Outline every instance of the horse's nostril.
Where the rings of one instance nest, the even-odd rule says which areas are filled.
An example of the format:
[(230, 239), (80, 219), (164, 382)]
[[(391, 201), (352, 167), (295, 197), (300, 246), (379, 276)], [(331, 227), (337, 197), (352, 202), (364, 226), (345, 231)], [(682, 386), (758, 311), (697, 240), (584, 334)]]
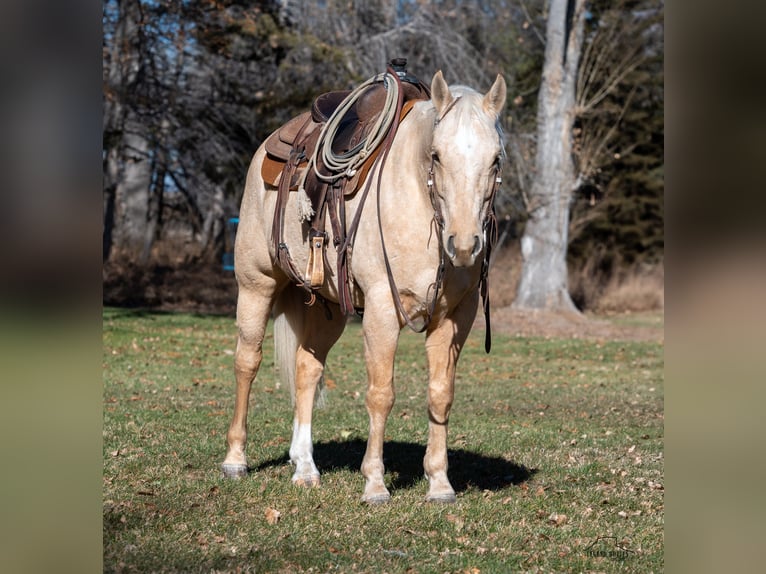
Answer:
[(472, 256), (475, 257), (478, 255), (481, 250), (482, 246), (482, 242), (480, 236), (478, 235), (474, 235), (474, 244), (472, 252)]
[(446, 248), (447, 253), (450, 258), (454, 259), (456, 255), (455, 247), (454, 242), (455, 236), (451, 234), (448, 238)]

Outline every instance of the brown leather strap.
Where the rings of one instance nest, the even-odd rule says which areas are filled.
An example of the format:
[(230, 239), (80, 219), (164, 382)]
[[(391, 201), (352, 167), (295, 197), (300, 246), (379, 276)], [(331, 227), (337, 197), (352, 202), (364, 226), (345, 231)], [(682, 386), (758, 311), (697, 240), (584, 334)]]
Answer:
[[(283, 242), (284, 215), (287, 202), (290, 191), (290, 181), (295, 173), (304, 153), (304, 147), (296, 147), (291, 150), (287, 163), (286, 163), (277, 188), (277, 200), (273, 219), (272, 232), (272, 239), (275, 249), (275, 256), (278, 260), (280, 256), (280, 246)], [(306, 120), (299, 130), (295, 141), (301, 141), (302, 136), (311, 121), (310, 115)]]
[[(421, 327), (417, 327), (405, 309), (400, 297), (393, 275), (387, 251), (385, 245), (380, 205), (381, 178), (378, 174), (377, 184), (378, 225), (388, 280), (395, 306), (407, 326), (416, 332), (423, 332), (429, 325), (438, 295), (438, 290), (441, 283), (440, 276), (443, 270), (442, 251), (440, 248), (440, 265), (438, 270), (434, 296), (428, 310), (426, 319)], [(393, 138), (399, 123), (398, 113), (392, 125), (391, 130), (384, 141), (380, 162), (379, 172), (381, 172), (388, 156)], [(393, 70), (389, 67), (389, 71), (399, 85), (399, 98), (397, 102), (397, 110), (401, 110), (403, 93), (400, 80)]]
[[(351, 314), (355, 312), (351, 295), (348, 252), (352, 249), (364, 206), (373, 182), (377, 180), (378, 206), (378, 222), (380, 227), (380, 207), (379, 202), (382, 171), (397, 132), (398, 126), (414, 105), (415, 101), (411, 100), (404, 104), (403, 100), (405, 91), (399, 78), (392, 68), (388, 66), (387, 71), (397, 84), (399, 89), (395, 116), (385, 138), (375, 153), (375, 157), (366, 176), (361, 198), (344, 241), (338, 252), (337, 266), (339, 280), (338, 285), (340, 305), (345, 314)], [(404, 310), (393, 279), (381, 230), (381, 240), (388, 277), (395, 303), (408, 325), (412, 326), (411, 321)], [(423, 84), (418, 84), (418, 90), (424, 94), (430, 96), (430, 90)]]
[[(494, 180), (488, 201), (488, 210), (483, 220), (483, 229), (485, 236), (485, 250), (480, 273), (479, 288), (482, 299), (483, 309), (485, 320), (485, 350), (488, 354), (491, 349), (491, 327), (489, 285), (489, 266), (492, 250), (497, 239), (497, 224), (494, 201), (501, 182), (501, 167), (498, 163), (492, 176)], [(443, 249), (441, 241), (441, 230), (444, 224), (443, 216), (437, 199), (436, 184), (434, 174), (434, 166), (435, 160), (433, 156), (428, 172), (428, 181), (429, 195), (434, 213), (434, 221), (437, 227), (437, 234), (439, 238), (439, 249)], [(437, 123), (445, 116), (443, 115), (435, 121)], [(441, 265), (443, 266), (443, 259)]]
[(501, 182), (501, 166), (498, 164), (495, 171), (493, 185), (489, 200), (488, 212), (484, 220), (484, 229), (486, 240), (484, 259), (483, 258), (480, 279), (480, 293), (482, 298), (483, 308), (485, 319), (485, 352), (489, 353), (491, 349), (491, 318), (489, 288), (489, 268), (491, 257), (491, 253), (497, 240), (497, 222), (494, 201)]
[[(290, 183), (299, 165), (304, 158), (304, 147), (295, 147), (290, 151), (290, 156), (285, 166), (277, 188), (277, 200), (273, 219), (272, 232), (272, 240), (275, 251), (275, 261), (294, 283), (308, 292), (311, 297), (311, 302), (315, 301), (315, 296), (291, 258), (287, 244), (283, 240), (285, 210), (290, 191)], [(307, 128), (312, 123), (309, 115), (296, 136), (296, 141), (302, 141), (302, 137)], [(325, 307), (329, 312), (329, 308), (325, 303)]]

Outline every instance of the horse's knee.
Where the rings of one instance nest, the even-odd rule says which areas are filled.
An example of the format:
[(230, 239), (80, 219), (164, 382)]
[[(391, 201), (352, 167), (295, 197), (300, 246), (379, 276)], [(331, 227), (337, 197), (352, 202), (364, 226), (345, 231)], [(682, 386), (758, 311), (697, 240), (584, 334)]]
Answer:
[(392, 410), (395, 400), (395, 396), (391, 384), (384, 386), (371, 386), (368, 390), (366, 396), (366, 405), (369, 412), (387, 415)]
[(434, 422), (440, 424), (447, 424), (454, 396), (450, 386), (445, 385), (443, 386), (433, 387), (429, 389), (428, 402), (428, 406), (429, 418)]
[(260, 346), (243, 344), (240, 342), (237, 347), (235, 354), (235, 372), (254, 376), (260, 366), (262, 359), (262, 351)]

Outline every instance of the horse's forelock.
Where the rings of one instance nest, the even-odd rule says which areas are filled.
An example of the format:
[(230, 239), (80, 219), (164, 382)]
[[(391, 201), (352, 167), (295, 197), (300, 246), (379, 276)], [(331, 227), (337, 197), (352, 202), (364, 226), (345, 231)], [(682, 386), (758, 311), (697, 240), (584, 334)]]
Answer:
[(460, 98), (456, 105), (447, 113), (456, 115), (457, 125), (470, 126), (477, 120), (489, 129), (494, 130), (500, 142), (501, 152), (504, 159), (505, 155), (505, 134), (501, 124), (500, 118), (488, 115), (483, 106), (483, 95), (472, 88), (462, 85), (450, 86), (450, 91), (455, 98)]

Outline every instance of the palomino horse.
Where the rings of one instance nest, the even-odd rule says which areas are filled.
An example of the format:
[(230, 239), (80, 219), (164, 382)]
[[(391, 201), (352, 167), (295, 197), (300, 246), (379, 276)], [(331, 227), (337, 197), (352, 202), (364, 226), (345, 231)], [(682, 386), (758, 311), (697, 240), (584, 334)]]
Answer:
[[(363, 335), (368, 381), (366, 403), (370, 423), (367, 447), (360, 470), (366, 480), (362, 499), (369, 503), (386, 502), (391, 496), (384, 483), (383, 445), (385, 424), (394, 403), (393, 370), (399, 334), (404, 325), (415, 320), (427, 321), (425, 340), (429, 374), (427, 404), (429, 432), (424, 464), (429, 501), (454, 502), (456, 494), (447, 477), (447, 431), (458, 358), (477, 314), (485, 250), (489, 248), (487, 220), (493, 216), (492, 201), (504, 152), (499, 116), (506, 99), (506, 83), (500, 74), (486, 95), (463, 86), (449, 87), (439, 71), (431, 81), (431, 100), (418, 101), (400, 124), (381, 174), (377, 197), (364, 204), (349, 265), (354, 307), (363, 308)], [(228, 450), (222, 469), (226, 477), (246, 476), (246, 427), (250, 389), (262, 360), (262, 344), (270, 313), (274, 307), (277, 364), (289, 380), (294, 399), (294, 428), (289, 454), (295, 469), (292, 481), (301, 486), (318, 486), (320, 474), (313, 460), (312, 410), (328, 353), (343, 331), (347, 320), (338, 306), (338, 279), (329, 265), (320, 292), (326, 304), (305, 305), (305, 293), (293, 284), (278, 265), (271, 237), (277, 190), (262, 180), (261, 167), (266, 152), (262, 146), (254, 155), (246, 181), (235, 248), (236, 274), (239, 288), (237, 310), (238, 340), (235, 359), (236, 395), (234, 414), (227, 434)], [(309, 254), (308, 224), (300, 222), (296, 194), (291, 193), (285, 211), (284, 242), (290, 249), (298, 269), (305, 268)], [(349, 221), (356, 214), (361, 194), (356, 193), (345, 203)], [(396, 306), (392, 284), (396, 289), (405, 318)], [(332, 229), (328, 223), (326, 231), (332, 240)]]

